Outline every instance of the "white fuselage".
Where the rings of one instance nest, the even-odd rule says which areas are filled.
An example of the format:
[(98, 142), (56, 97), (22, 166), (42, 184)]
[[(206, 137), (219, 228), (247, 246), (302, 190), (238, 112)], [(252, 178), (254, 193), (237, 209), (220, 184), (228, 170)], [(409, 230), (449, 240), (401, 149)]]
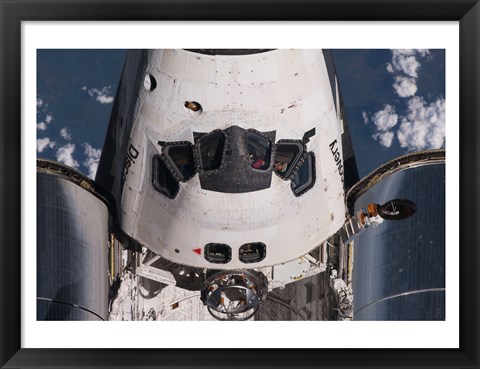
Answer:
[[(342, 123), (340, 119), (336, 81), (333, 95), (322, 50), (277, 50), (249, 55), (234, 56), (206, 55), (183, 50), (151, 50), (129, 52), (122, 79), (123, 88), (117, 96), (120, 101), (118, 118), (116, 135), (119, 143), (127, 142), (126, 146), (117, 150), (125, 153), (123, 186), (119, 184), (120, 176), (115, 179), (120, 198), (119, 223), (124, 232), (152, 251), (176, 263), (203, 268), (222, 269), (255, 268), (280, 264), (298, 258), (318, 246), (342, 226), (345, 216), (341, 147)], [(289, 182), (272, 173), (270, 187), (252, 192), (228, 193), (202, 189), (198, 173), (187, 182), (180, 182), (178, 194), (172, 199), (156, 191), (152, 185), (152, 158), (163, 151), (158, 142), (188, 141), (194, 143), (193, 132), (207, 133), (217, 129), (223, 130), (233, 126), (265, 132), (275, 132), (275, 143), (282, 139), (301, 139), (307, 131), (315, 127), (315, 133), (306, 144), (308, 151), (315, 154), (315, 185), (298, 198), (293, 194)], [(266, 257), (258, 263), (246, 264), (238, 260), (239, 246), (250, 242), (260, 242), (266, 244)], [(228, 244), (232, 250), (232, 259), (226, 264), (213, 264), (204, 258), (204, 246), (210, 243)], [(135, 90), (129, 81), (140, 73), (147, 77), (147, 82)], [(184, 107), (187, 100), (201, 103), (202, 111), (198, 113)], [(130, 138), (123, 140), (122, 129), (126, 126), (131, 127)], [(140, 72), (128, 65), (135, 65), (142, 57), (144, 67)]]

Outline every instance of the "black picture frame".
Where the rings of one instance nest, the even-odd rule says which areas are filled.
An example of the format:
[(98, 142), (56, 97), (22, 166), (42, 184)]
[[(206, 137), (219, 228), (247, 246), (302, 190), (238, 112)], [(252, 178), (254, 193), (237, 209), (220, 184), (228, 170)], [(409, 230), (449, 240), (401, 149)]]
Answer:
[[(479, 235), (478, 210), (480, 139), (479, 134), (480, 5), (477, 0), (298, 0), (225, 0), (221, 1), (203, 0), (126, 0), (117, 2), (106, 0), (66, 0), (62, 1), (40, 0), (0, 0), (1, 31), (0, 52), (0, 115), (0, 278), (0, 367), (5, 368), (67, 368), (130, 368), (154, 367), (165, 368), (301, 368), (305, 367), (400, 368), (479, 368), (480, 327), (479, 322)], [(67, 21), (88, 20), (92, 21), (205, 20), (272, 20), (297, 21), (320, 20), (343, 20), (396, 21), (401, 20), (442, 21), (460, 21), (460, 236), (458, 242), (460, 249), (460, 349), (262, 349), (215, 349), (213, 340), (211, 349), (21, 349), (21, 265), (20, 261), (21, 227), (21, 127), (21, 21)], [(225, 339), (246, 339), (231, 332)], [(457, 214), (447, 214), (447, 221), (459, 219)], [(268, 331), (261, 334), (268, 340)], [(207, 333), (197, 339), (207, 339)]]

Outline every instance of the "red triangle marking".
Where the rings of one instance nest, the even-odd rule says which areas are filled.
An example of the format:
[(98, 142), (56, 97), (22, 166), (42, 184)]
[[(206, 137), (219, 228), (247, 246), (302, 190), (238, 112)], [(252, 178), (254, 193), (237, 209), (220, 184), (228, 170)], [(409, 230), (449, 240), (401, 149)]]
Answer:
[(201, 255), (201, 248), (197, 248), (197, 249), (192, 250), (199, 255)]

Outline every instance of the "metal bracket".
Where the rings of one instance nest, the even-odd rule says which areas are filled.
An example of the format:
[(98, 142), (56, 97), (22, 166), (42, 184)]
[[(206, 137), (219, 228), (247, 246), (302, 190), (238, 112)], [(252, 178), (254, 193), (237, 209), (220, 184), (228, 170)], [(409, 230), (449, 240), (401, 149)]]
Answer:
[(176, 281), (172, 273), (160, 269), (145, 265), (136, 268), (136, 274), (145, 278), (153, 280), (164, 284), (171, 285), (175, 285)]

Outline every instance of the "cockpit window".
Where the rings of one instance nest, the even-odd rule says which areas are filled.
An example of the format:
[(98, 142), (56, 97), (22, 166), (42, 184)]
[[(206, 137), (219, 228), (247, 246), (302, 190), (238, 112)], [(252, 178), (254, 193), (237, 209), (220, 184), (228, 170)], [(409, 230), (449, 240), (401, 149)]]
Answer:
[(289, 141), (285, 142), (279, 141), (276, 145), (276, 151), (275, 156), (274, 169), (275, 173), (283, 179), (289, 179), (292, 173), (304, 152), (304, 145), (300, 142)]
[(153, 186), (157, 191), (170, 198), (174, 198), (177, 194), (180, 186), (168, 169), (162, 158), (158, 155), (153, 156), (152, 171), (152, 182)]
[(297, 173), (295, 173), (291, 181), (291, 187), (293, 192), (295, 196), (300, 196), (311, 188), (312, 188), (315, 182), (315, 160), (313, 152), (309, 152), (306, 157)]
[(199, 140), (198, 145), (199, 150), (200, 154), (200, 168), (206, 171), (214, 170), (219, 168), (222, 162), (223, 153), (224, 153), (225, 138), (224, 134), (220, 131), (215, 131), (203, 137)]
[(192, 146), (191, 143), (174, 143), (166, 145), (163, 152), (165, 156), (170, 162), (178, 177), (183, 181), (187, 180), (194, 176), (195, 172), (196, 172)]
[(270, 164), (271, 146), (269, 139), (257, 133), (249, 130), (246, 134), (248, 157), (250, 161), (251, 166), (256, 169), (264, 170), (268, 168)]

